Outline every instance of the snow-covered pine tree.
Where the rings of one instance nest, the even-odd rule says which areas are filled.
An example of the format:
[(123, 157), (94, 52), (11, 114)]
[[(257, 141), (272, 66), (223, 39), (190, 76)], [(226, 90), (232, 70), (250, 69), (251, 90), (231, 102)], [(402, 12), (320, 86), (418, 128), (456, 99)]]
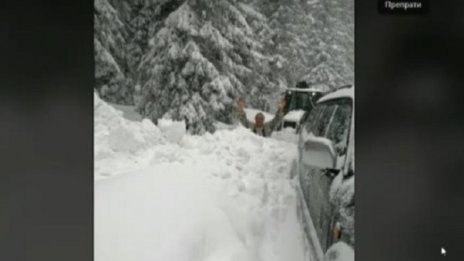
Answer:
[(310, 53), (310, 46), (303, 40), (309, 33), (308, 21), (307, 14), (302, 6), (304, 3), (300, 0), (260, 0), (259, 4), (269, 20), (269, 26), (272, 31), (271, 38), (263, 41), (272, 52), (272, 53), (277, 54), (279, 65), (276, 69), (283, 79), (283, 85), (289, 87), (294, 85), (304, 74), (309, 66), (308, 61), (308, 57)]
[(279, 71), (282, 69), (282, 57), (274, 52), (266, 43), (272, 36), (273, 33), (268, 24), (268, 20), (264, 14), (259, 11), (259, 3), (255, 0), (243, 0), (238, 3), (238, 8), (243, 13), (246, 20), (250, 26), (254, 34), (254, 39), (256, 43), (254, 54), (258, 65), (251, 68), (256, 75), (256, 81), (250, 85), (254, 87), (249, 94), (249, 102), (254, 108), (258, 108), (262, 110), (274, 112), (277, 108), (278, 100), (280, 97), (280, 93), (285, 88), (281, 88), (282, 78)]
[(127, 49), (127, 57), (129, 66), (131, 69), (131, 76), (136, 79), (136, 69), (141, 60), (142, 54), (146, 49), (148, 44), (148, 31), (154, 21), (149, 18), (154, 12), (150, 3), (144, 0), (134, 0), (131, 5), (130, 15), (127, 21), (128, 40)]
[(343, 80), (341, 85), (354, 83), (354, 0), (346, 0), (342, 1), (338, 0), (330, 0), (325, 3), (329, 13), (329, 18), (330, 28), (333, 29), (331, 35), (331, 45), (333, 49), (333, 54), (335, 63), (334, 67), (340, 74)]
[(308, 16), (311, 20), (309, 37), (303, 40), (309, 43), (311, 47), (310, 64), (304, 80), (311, 85), (325, 86), (325, 88), (332, 88), (347, 84), (352, 84), (354, 77), (354, 6), (353, 0), (347, 0), (343, 1), (337, 0), (327, 0), (323, 1), (317, 0), (307, 1), (305, 6)]
[(262, 45), (257, 41), (253, 30), (246, 18), (247, 15), (239, 5), (244, 1), (218, 0), (214, 1), (206, 0), (187, 0), (166, 18), (164, 25), (151, 40), (151, 49), (143, 58), (140, 65), (143, 97), (138, 107), (139, 112), (144, 116), (156, 121), (163, 117), (187, 121), (190, 133), (199, 134), (209, 131), (214, 131), (213, 121), (217, 120), (229, 123), (233, 121), (236, 98), (241, 95), (250, 95), (249, 103), (258, 107), (268, 106), (264, 98), (265, 91), (271, 84), (266, 76), (270, 73), (267, 64), (269, 59), (260, 52)]
[(124, 26), (123, 22), (119, 19), (119, 14), (107, 0), (95, 0), (94, 5), (94, 40), (95, 72), (95, 88), (103, 99), (114, 103), (129, 104), (133, 103), (131, 87), (130, 81), (126, 78), (127, 68), (125, 57), (125, 49)]
[(127, 26), (127, 23), (130, 19), (132, 6), (131, 6), (134, 1), (138, 1), (139, 0), (134, 0), (130, 1), (126, 0), (107, 0), (110, 5), (117, 11), (119, 19), (122, 21), (125, 26)]
[(282, 57), (283, 64), (281, 69), (277, 70), (281, 76), (285, 78), (286, 86), (292, 86), (303, 78), (312, 86), (319, 86), (323, 89), (353, 82), (353, 19), (354, 13), (352, 0), (258, 0), (261, 9), (268, 18), (273, 34), (270, 40), (262, 41), (275, 53)]
[(155, 36), (158, 31), (164, 25), (164, 21), (168, 15), (179, 7), (185, 0), (134, 0), (129, 2), (131, 7), (127, 21), (127, 25), (126, 27), (128, 32), (127, 47), (127, 59), (130, 69), (130, 76), (137, 85), (139, 83), (139, 72), (138, 67), (143, 55), (149, 50), (149, 39)]

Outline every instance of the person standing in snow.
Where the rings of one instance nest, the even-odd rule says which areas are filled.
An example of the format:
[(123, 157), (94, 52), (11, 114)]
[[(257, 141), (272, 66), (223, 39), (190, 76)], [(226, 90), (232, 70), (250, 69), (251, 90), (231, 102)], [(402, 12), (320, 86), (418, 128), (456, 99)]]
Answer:
[(260, 136), (267, 137), (271, 135), (274, 130), (282, 120), (286, 103), (284, 99), (281, 99), (278, 106), (278, 110), (276, 113), (274, 118), (270, 122), (265, 123), (265, 117), (263, 113), (257, 113), (255, 116), (255, 123), (247, 120), (246, 114), (244, 110), (245, 104), (245, 99), (242, 97), (237, 100), (238, 118), (241, 123), (247, 128), (251, 129), (254, 133)]

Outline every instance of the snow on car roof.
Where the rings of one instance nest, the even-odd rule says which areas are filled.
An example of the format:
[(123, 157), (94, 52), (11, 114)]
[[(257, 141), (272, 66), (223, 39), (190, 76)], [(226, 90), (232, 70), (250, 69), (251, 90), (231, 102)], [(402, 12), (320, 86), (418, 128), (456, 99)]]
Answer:
[(306, 111), (304, 110), (292, 110), (294, 111), (290, 111), (284, 116), (284, 120), (288, 121), (299, 122)]
[(322, 97), (318, 100), (318, 103), (338, 98), (342, 98), (344, 97), (354, 99), (354, 87), (351, 87), (347, 88), (343, 88), (336, 91), (328, 94)]
[(286, 91), (291, 91), (306, 92), (322, 92), (321, 90), (313, 88), (309, 88), (305, 89), (301, 88), (287, 88)]

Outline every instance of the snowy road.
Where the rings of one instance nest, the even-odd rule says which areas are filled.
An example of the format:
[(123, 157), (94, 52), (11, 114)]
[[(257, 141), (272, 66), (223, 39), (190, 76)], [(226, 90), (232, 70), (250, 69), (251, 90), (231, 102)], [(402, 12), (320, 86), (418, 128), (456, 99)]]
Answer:
[(156, 127), (148, 121), (128, 121), (112, 107), (95, 96), (95, 260), (100, 261), (134, 260), (138, 261), (159, 260), (181, 261), (246, 260), (276, 261), (281, 260), (309, 260), (307, 244), (297, 214), (297, 194), (290, 178), (290, 163), (295, 156), (296, 144), (275, 139), (261, 138), (240, 127), (201, 136), (186, 135), (182, 123), (163, 121)]

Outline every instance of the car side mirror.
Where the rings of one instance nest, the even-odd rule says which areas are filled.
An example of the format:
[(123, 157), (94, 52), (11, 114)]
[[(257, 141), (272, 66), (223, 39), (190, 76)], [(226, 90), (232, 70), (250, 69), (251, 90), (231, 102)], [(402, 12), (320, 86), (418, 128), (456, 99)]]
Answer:
[(331, 141), (328, 139), (320, 137), (316, 137), (311, 135), (305, 142), (303, 148), (304, 152), (302, 153), (303, 155), (302, 160), (304, 164), (322, 169), (335, 169), (336, 165), (336, 153)]

